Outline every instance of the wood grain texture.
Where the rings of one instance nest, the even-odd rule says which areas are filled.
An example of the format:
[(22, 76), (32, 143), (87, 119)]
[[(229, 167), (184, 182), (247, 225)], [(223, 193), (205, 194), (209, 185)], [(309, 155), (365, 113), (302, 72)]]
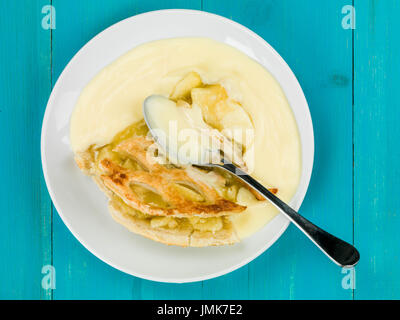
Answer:
[(400, 118), (399, 100), (400, 68), (399, 18), (400, 10), (400, 2), (395, 0), (381, 1), (366, 1), (356, 0), (357, 22), (355, 33), (355, 107), (354, 131), (355, 153), (355, 243), (359, 247), (362, 259), (356, 273), (356, 282), (355, 299), (400, 299), (400, 234), (398, 229), (400, 225), (400, 204), (399, 191), (400, 169), (400, 153), (398, 140), (400, 136), (400, 127), (398, 122)]
[(51, 263), (51, 204), (41, 173), (40, 150), (40, 131), (42, 119), (50, 89), (50, 32), (41, 28), (41, 8), (49, 1), (24, 1), (24, 10), (21, 10), (21, 4), (16, 1), (2, 1), (1, 6), (0, 35), (0, 143), (2, 150), (0, 161), (0, 176), (2, 180), (0, 187), (0, 254), (0, 272), (1, 278), (0, 299), (44, 299), (51, 298), (51, 292), (41, 290), (41, 267)]
[[(400, 130), (396, 122), (400, 117), (397, 86), (400, 82), (400, 63), (399, 26), (400, 3), (396, 0), (353, 0), (356, 11), (356, 30), (343, 30), (342, 25), (342, 6), (352, 4), (351, 0), (320, 1), (274, 0), (246, 0), (239, 1), (217, 0), (26, 0), (21, 2), (8, 0), (0, 4), (0, 140), (3, 150), (0, 160), (0, 176), (4, 182), (0, 186), (0, 298), (35, 299), (329, 299), (400, 299), (400, 234), (396, 229), (400, 225), (398, 189), (400, 152), (397, 147)], [(121, 273), (96, 258), (73, 237), (52, 207), (41, 172), (40, 155), (40, 134), (42, 117), (51, 88), (70, 59), (87, 41), (107, 27), (123, 19), (142, 12), (166, 8), (182, 8), (203, 9), (232, 19), (248, 27), (260, 35), (276, 49), (287, 62), (299, 80), (309, 103), (314, 126), (316, 147), (314, 170), (309, 190), (300, 212), (306, 217), (347, 241), (354, 242), (361, 252), (361, 261), (356, 270), (356, 290), (344, 290), (341, 285), (344, 274), (324, 256), (293, 225), (268, 251), (246, 266), (227, 275), (207, 281), (181, 285), (150, 282)], [(41, 289), (42, 266), (53, 263), (56, 268), (56, 289), (52, 291)], [(56, 29), (52, 31), (41, 28), (42, 6), (52, 4), (56, 10)]]

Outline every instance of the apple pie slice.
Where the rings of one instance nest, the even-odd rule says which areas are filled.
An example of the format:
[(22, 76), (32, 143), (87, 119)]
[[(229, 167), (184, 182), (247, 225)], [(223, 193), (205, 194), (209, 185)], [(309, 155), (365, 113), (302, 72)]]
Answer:
[[(110, 144), (100, 147), (92, 146), (87, 151), (76, 154), (75, 160), (82, 171), (92, 177), (109, 199), (109, 209), (114, 220), (133, 232), (159, 242), (171, 245), (201, 247), (206, 246), (232, 244), (240, 241), (229, 217), (244, 211), (247, 207), (237, 202), (238, 189), (247, 187), (235, 177), (228, 173), (215, 168), (200, 168), (193, 166), (180, 166), (160, 161), (161, 151), (149, 136), (146, 124), (143, 120), (130, 126), (117, 135)], [(176, 101), (178, 107), (191, 108), (193, 103), (201, 107), (205, 122), (220, 131), (237, 127), (251, 128), (253, 123), (237, 101), (230, 100), (224, 88), (218, 84), (203, 84), (199, 75), (193, 71), (179, 81), (169, 97)], [(227, 138), (234, 144), (240, 144), (245, 150), (253, 141), (237, 139), (235, 135), (231, 135)], [(260, 201), (265, 200), (256, 192), (250, 189), (256, 199)], [(277, 189), (270, 189), (275, 193)]]
[(236, 203), (234, 199), (237, 195), (232, 193), (233, 182), (226, 178), (223, 174), (190, 166), (184, 168), (169, 164), (160, 164), (156, 157), (157, 149), (149, 151), (155, 145), (153, 140), (146, 137), (147, 130), (144, 122), (142, 121), (129, 127), (120, 134), (108, 145), (98, 148), (92, 147), (87, 151), (76, 155), (76, 161), (81, 170), (92, 177), (101, 189), (109, 198), (109, 208), (113, 218), (128, 229), (133, 232), (165, 244), (195, 247), (217, 245), (232, 244), (239, 241), (231, 222), (229, 216), (243, 211), (246, 207)]

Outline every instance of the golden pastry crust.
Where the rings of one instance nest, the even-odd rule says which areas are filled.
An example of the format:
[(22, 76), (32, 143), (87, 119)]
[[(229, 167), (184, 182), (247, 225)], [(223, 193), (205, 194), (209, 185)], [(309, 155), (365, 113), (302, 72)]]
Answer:
[(159, 228), (155, 228), (151, 227), (151, 223), (149, 219), (142, 219), (128, 214), (123, 212), (116, 202), (110, 201), (109, 205), (109, 209), (114, 220), (122, 225), (132, 232), (140, 235), (155, 241), (163, 243), (169, 245), (174, 245), (186, 247), (190, 245), (190, 236), (194, 230), (189, 226), (182, 226), (177, 229)]
[(189, 223), (180, 224), (177, 228), (170, 229), (161, 227), (157, 228), (152, 227), (150, 220), (137, 217), (128, 213), (115, 201), (109, 201), (109, 209), (114, 220), (125, 227), (130, 231), (145, 237), (149, 239), (169, 245), (175, 245), (185, 247), (200, 247), (226, 245), (234, 244), (240, 241), (231, 223), (227, 218), (223, 218), (223, 228), (215, 232), (207, 231), (202, 231), (194, 229)]
[[(139, 164), (142, 169), (138, 170), (127, 169), (106, 158), (96, 164), (96, 156), (92, 149), (75, 155), (75, 159), (80, 169), (86, 174), (91, 176), (100, 189), (109, 197), (109, 210), (114, 220), (132, 232), (161, 243), (169, 245), (200, 247), (233, 244), (240, 241), (230, 221), (226, 216), (234, 213), (243, 211), (245, 207), (222, 198), (211, 186), (204, 182), (204, 174), (200, 170), (197, 175), (193, 174), (193, 169), (188, 171), (178, 168), (168, 168), (156, 162), (152, 162), (147, 159), (145, 153), (147, 149), (153, 142), (143, 137), (135, 137), (124, 141), (115, 147), (116, 152), (132, 159)], [(164, 208), (146, 207), (146, 203), (136, 197), (134, 206), (131, 201), (126, 201), (132, 194), (129, 185), (129, 181), (141, 184), (163, 194), (177, 208)], [(204, 197), (204, 202), (188, 201), (173, 189), (172, 185), (177, 182), (183, 182), (195, 189)], [(196, 224), (191, 222), (189, 218), (196, 216), (207, 221), (207, 217), (216, 217), (222, 221), (222, 225), (218, 230), (207, 231), (196, 229)], [(156, 227), (152, 226), (152, 222), (157, 216), (164, 217), (171, 217), (175, 221), (180, 221), (172, 229), (167, 226)], [(220, 184), (224, 184), (225, 179), (217, 174), (212, 177)], [(124, 192), (128, 193), (128, 197), (124, 196)]]
[[(149, 146), (146, 142), (145, 138), (140, 137), (129, 139), (118, 145), (114, 150), (134, 159), (140, 163), (144, 170), (128, 170), (114, 163), (108, 159), (103, 159), (100, 163), (100, 168), (105, 174), (100, 177), (105, 186), (111, 190), (116, 194), (129, 206), (146, 214), (156, 216), (166, 216), (185, 217), (196, 216), (207, 217), (227, 215), (242, 212), (246, 207), (225, 199), (218, 195), (216, 191), (199, 180), (196, 180), (189, 176), (185, 170), (178, 168), (167, 168), (157, 163), (152, 163), (147, 158), (146, 153)], [(131, 188), (132, 185), (138, 185), (155, 193), (160, 195), (167, 205), (166, 207), (158, 207), (143, 201)], [(174, 186), (175, 183), (181, 186), (187, 186), (195, 191), (204, 198), (203, 202), (192, 201), (179, 194)]]
[(93, 165), (94, 161), (94, 159), (92, 153), (91, 154), (90, 150), (88, 150), (84, 152), (80, 152), (75, 155), (74, 159), (81, 171), (87, 175), (91, 175), (91, 169)]

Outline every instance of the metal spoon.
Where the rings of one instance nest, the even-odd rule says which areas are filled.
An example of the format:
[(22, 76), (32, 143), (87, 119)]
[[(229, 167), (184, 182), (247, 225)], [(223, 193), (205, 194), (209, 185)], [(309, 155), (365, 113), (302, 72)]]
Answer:
[[(355, 247), (348, 243), (334, 236), (323, 230), (306, 219), (280, 199), (249, 175), (233, 164), (222, 158), (220, 163), (191, 163), (196, 165), (221, 168), (236, 176), (251, 187), (257, 191), (273, 204), (292, 222), (323, 252), (334, 262), (339, 266), (348, 268), (356, 265), (360, 258), (359, 253)], [(165, 152), (170, 152), (167, 144), (166, 139), (161, 139), (157, 136), (160, 132), (159, 128), (153, 128), (149, 110), (151, 104), (147, 102), (153, 97), (149, 96), (143, 103), (143, 112), (145, 121), (149, 129), (155, 140)]]

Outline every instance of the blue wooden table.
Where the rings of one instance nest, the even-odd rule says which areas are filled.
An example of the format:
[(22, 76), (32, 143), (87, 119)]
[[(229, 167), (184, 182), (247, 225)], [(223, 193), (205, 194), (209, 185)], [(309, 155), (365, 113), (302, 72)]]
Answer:
[[(236, 0), (2, 0), (0, 4), (0, 267), (0, 298), (38, 299), (280, 299), (400, 299), (400, 153), (398, 140), (400, 136), (400, 18), (400, 1), (396, 0)], [(211, 280), (188, 284), (163, 284), (140, 279), (121, 273), (96, 258), (75, 239), (62, 222), (52, 204), (43, 179), (40, 156), (40, 130), (47, 99), (56, 80), (70, 59), (88, 40), (107, 27), (123, 19), (139, 13), (164, 8), (192, 8), (217, 13), (245, 25), (260, 35), (278, 51), (296, 74), (308, 100), (314, 125), (316, 150), (314, 171), (308, 193), (300, 211), (303, 215), (340, 237), (356, 245), (361, 254), (361, 260), (354, 273), (335, 266), (294, 227), (290, 226), (280, 240), (253, 262), (230, 274)], [(47, 288), (42, 281), (48, 265), (55, 267), (55, 289)], [(49, 4), (53, 9), (55, 29), (48, 28)], [(355, 11), (355, 21), (351, 15), (352, 5)]]

